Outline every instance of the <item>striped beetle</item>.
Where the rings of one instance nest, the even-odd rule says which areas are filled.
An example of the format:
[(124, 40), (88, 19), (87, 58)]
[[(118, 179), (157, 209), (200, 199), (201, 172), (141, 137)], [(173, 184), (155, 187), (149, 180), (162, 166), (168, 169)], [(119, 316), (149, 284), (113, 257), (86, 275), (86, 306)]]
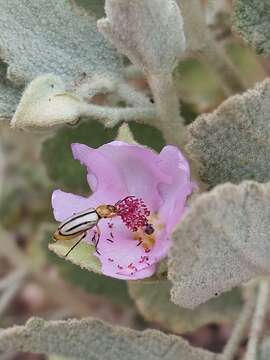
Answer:
[(68, 218), (63, 222), (59, 226), (57, 230), (53, 236), (54, 241), (65, 240), (71, 240), (76, 238), (80, 236), (79, 240), (75, 243), (67, 253), (65, 256), (66, 258), (72, 250), (86, 237), (87, 231), (95, 227), (97, 228), (97, 232), (95, 234), (92, 239), (94, 242), (97, 233), (97, 239), (95, 242), (96, 251), (98, 252), (97, 246), (99, 242), (100, 236), (100, 231), (98, 225), (99, 220), (103, 218), (111, 218), (117, 215), (117, 208), (112, 205), (99, 205), (96, 209), (92, 208), (87, 209), (83, 211), (76, 213), (72, 216)]

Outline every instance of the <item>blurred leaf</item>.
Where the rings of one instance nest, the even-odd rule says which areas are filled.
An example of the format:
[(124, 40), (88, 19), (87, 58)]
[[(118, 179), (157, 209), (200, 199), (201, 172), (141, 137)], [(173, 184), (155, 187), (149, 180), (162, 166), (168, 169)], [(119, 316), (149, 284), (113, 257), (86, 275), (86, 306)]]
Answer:
[(6, 64), (5, 64), (0, 61), (0, 120), (5, 120), (10, 118), (14, 112), (16, 108), (16, 106), (19, 101), (22, 91), (22, 90), (14, 87), (6, 78), (6, 72), (7, 68)]
[(237, 95), (228, 99), (213, 112), (208, 114), (202, 114), (188, 127), (189, 137), (187, 148), (191, 156), (198, 160), (201, 165), (200, 174), (203, 181), (213, 187), (220, 183), (229, 182), (238, 183), (244, 180), (255, 180), (259, 182), (266, 182), (270, 180), (269, 154), (270, 152), (270, 124), (269, 120), (270, 104), (270, 80), (268, 79), (263, 82), (258, 84), (254, 89), (248, 91), (241, 95)]
[[(53, 264), (56, 265), (59, 272), (66, 281), (70, 282), (79, 287), (92, 294), (103, 296), (107, 299), (117, 304), (131, 305), (134, 302), (132, 302), (128, 293), (126, 282), (104, 276), (90, 271), (90, 272), (75, 265), (66, 260), (61, 259), (53, 253), (47, 250), (48, 244), (51, 238), (51, 233), (45, 233), (44, 240), (44, 249), (47, 254), (48, 261)], [(100, 273), (100, 265), (97, 257), (91, 255), (91, 247), (85, 243), (81, 249), (77, 249), (82, 245), (78, 245), (68, 256), (68, 260), (75, 263), (78, 261), (80, 266), (84, 264), (86, 268), (94, 265), (92, 262), (93, 260), (96, 267), (96, 271)], [(61, 251), (65, 254), (72, 245), (72, 241), (67, 243), (69, 244), (50, 243), (50, 249), (57, 253), (61, 246)], [(83, 258), (78, 259), (79, 254), (83, 254)], [(89, 270), (95, 270), (94, 268)]]
[(206, 37), (207, 31), (207, 26), (205, 20), (204, 12), (202, 7), (202, 3), (201, 3), (196, 0), (176, 0), (181, 10), (184, 22), (184, 31), (186, 39), (186, 46), (189, 51), (195, 51), (204, 48), (205, 44)]
[(112, 75), (119, 73), (121, 66), (121, 62), (117, 54), (112, 48), (108, 47), (104, 38), (96, 29), (96, 19), (90, 16), (80, 16), (73, 8), (69, 1), (63, 0), (16, 0), (10, 1), (0, 0), (1, 15), (0, 30), (0, 44), (2, 61), (8, 64), (7, 77), (15, 83), (23, 84), (44, 73), (52, 73), (59, 76), (68, 81), (72, 81), (84, 72), (89, 75), (108, 73)]
[(260, 347), (260, 357), (259, 355), (258, 360), (269, 360), (270, 358), (270, 337), (268, 336), (264, 338), (262, 343)]
[(215, 74), (210, 67), (196, 59), (188, 59), (180, 62), (174, 72), (175, 79), (177, 88), (180, 95), (182, 97), (187, 101), (192, 104), (196, 104), (198, 111), (204, 110), (212, 107), (219, 103), (223, 98), (223, 93), (220, 87), (219, 81)]
[(270, 52), (270, 4), (268, 0), (236, 0), (234, 6), (234, 17), (233, 15), (234, 30), (238, 32), (243, 38), (246, 41), (253, 47), (255, 48), (258, 53), (269, 54)]
[(270, 244), (269, 240), (270, 228), (270, 183), (264, 184), (249, 181), (245, 181), (239, 185), (226, 184), (218, 186), (210, 192), (200, 195), (191, 205), (189, 210), (182, 220), (174, 235), (175, 240), (170, 252), (168, 265), (169, 271), (169, 277), (173, 285), (171, 293), (173, 302), (184, 307), (193, 308), (224, 292), (228, 291), (252, 279), (269, 274), (270, 268)]
[(232, 61), (236, 66), (247, 87), (255, 86), (254, 85), (256, 82), (263, 81), (267, 75), (264, 70), (261, 64), (258, 60), (258, 57), (247, 44), (236, 42), (228, 42), (226, 45), (226, 51)]
[(54, 354), (84, 360), (140, 360), (144, 359), (153, 360), (218, 360), (223, 358), (218, 355), (204, 350), (191, 347), (187, 342), (180, 338), (172, 335), (167, 335), (155, 330), (148, 330), (141, 332), (122, 327), (112, 326), (98, 320), (91, 319), (59, 321), (46, 321), (34, 318), (28, 321), (25, 326), (15, 326), (0, 332), (0, 351), (3, 353), (19, 351), (27, 352), (26, 351), (45, 354)]
[(117, 128), (110, 129), (106, 128), (97, 121), (88, 121), (80, 123), (77, 127), (59, 129), (52, 137), (44, 142), (42, 150), (42, 158), (45, 163), (49, 177), (56, 182), (57, 186), (61, 187), (63, 190), (82, 193), (89, 193), (89, 186), (86, 179), (86, 170), (79, 162), (73, 159), (70, 147), (71, 143), (82, 143), (90, 146), (96, 148), (115, 139), (117, 132)]
[(141, 144), (149, 147), (157, 151), (158, 152), (160, 152), (165, 145), (165, 141), (161, 132), (161, 131), (154, 127), (149, 125), (136, 123), (137, 122), (129, 122), (129, 127), (136, 141)]
[(90, 14), (95, 14), (97, 18), (100, 18), (104, 16), (105, 14), (104, 8), (105, 0), (75, 0), (75, 3), (79, 6), (86, 10)]
[(135, 301), (138, 308), (146, 320), (160, 323), (166, 330), (177, 333), (182, 333), (196, 330), (199, 327), (209, 323), (215, 322), (220, 323), (234, 320), (242, 306), (242, 299), (240, 290), (236, 289), (217, 298), (211, 300), (204, 304), (199, 306), (194, 310), (182, 308), (171, 302), (170, 295), (171, 285), (169, 281), (166, 280), (154, 283), (134, 282), (129, 282), (129, 291), (131, 296)]

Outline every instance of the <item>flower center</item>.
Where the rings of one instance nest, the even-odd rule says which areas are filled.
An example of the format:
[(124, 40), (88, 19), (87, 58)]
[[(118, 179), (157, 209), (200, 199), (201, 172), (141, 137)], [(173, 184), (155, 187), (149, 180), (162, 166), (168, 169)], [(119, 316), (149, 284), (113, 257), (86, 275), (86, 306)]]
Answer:
[(137, 231), (144, 228), (151, 233), (150, 225), (147, 218), (150, 216), (150, 212), (143, 200), (134, 196), (128, 196), (122, 200), (118, 201), (115, 205), (117, 211), (117, 215), (119, 215), (127, 227), (129, 229), (133, 232)]

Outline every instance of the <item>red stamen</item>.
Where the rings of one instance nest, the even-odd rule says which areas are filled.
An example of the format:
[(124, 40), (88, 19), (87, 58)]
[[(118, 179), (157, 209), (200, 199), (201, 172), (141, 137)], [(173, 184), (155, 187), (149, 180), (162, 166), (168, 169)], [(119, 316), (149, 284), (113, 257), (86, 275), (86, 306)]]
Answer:
[(117, 208), (117, 213), (122, 219), (125, 224), (130, 230), (134, 232), (141, 228), (142, 228), (149, 224), (147, 218), (150, 214), (150, 212), (145, 204), (142, 199), (139, 199), (133, 196), (129, 196), (122, 200), (121, 200), (115, 204), (116, 210)]

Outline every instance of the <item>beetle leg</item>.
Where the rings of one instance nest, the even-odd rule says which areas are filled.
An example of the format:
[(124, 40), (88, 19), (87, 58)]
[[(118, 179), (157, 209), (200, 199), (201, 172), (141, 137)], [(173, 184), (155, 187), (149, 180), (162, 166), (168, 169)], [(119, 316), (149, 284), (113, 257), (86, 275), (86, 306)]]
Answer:
[(99, 227), (98, 226), (97, 224), (96, 227), (96, 232), (93, 238), (95, 239), (97, 234), (97, 240), (95, 242), (95, 247), (97, 254), (101, 255), (100, 254), (100, 252), (99, 252), (97, 247), (100, 240), (101, 232)]
[(72, 249), (68, 249), (70, 250), (66, 253), (65, 257), (67, 257), (74, 248), (86, 237), (86, 233), (87, 232), (83, 233), (82, 237), (70, 248)]

